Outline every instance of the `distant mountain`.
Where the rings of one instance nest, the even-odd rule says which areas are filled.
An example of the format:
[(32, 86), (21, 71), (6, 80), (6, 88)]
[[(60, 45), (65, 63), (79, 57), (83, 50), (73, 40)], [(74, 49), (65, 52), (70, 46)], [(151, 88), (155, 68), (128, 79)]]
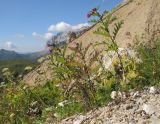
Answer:
[(76, 37), (80, 36), (84, 31), (85, 33), (85, 29), (86, 30), (91, 26), (86, 26), (84, 27), (83, 27), (79, 29), (70, 31), (62, 32), (57, 33), (57, 35), (53, 36), (51, 40), (48, 41), (48, 44), (57, 44), (62, 45), (66, 43), (67, 41), (67, 39), (71, 32), (76, 34)]
[(23, 54), (15, 52), (16, 51), (11, 51), (3, 49), (0, 49), (0, 60), (10, 60), (23, 59), (30, 60), (34, 61), (43, 56), (47, 54), (47, 52), (45, 51), (36, 52), (32, 53)]
[(25, 58), (28, 59), (33, 60), (37, 60), (37, 59), (46, 55), (47, 53), (47, 51), (45, 50), (37, 52), (36, 52), (25, 54), (21, 54), (21, 57), (22, 55), (25, 60)]
[(14, 51), (10, 51), (3, 49), (1, 49), (0, 52), (0, 60), (5, 60), (12, 59), (10, 60), (14, 59), (18, 59), (22, 58), (22, 56)]

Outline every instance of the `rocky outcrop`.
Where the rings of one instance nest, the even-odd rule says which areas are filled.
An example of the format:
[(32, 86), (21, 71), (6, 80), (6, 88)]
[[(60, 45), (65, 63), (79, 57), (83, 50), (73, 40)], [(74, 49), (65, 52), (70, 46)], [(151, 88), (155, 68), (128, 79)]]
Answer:
[(23, 81), (25, 83), (30, 86), (41, 85), (42, 85), (47, 81), (52, 80), (52, 72), (53, 72), (50, 66), (48, 65), (50, 65), (50, 61), (47, 59), (46, 59), (47, 57), (44, 58), (43, 56), (44, 59), (42, 63), (43, 64), (41, 64), (36, 68), (32, 71), (24, 76)]
[[(74, 115), (74, 116), (67, 118), (58, 123), (61, 124), (160, 124), (160, 101), (159, 103), (160, 97), (160, 89), (154, 88), (156, 87), (152, 87), (150, 88), (145, 88), (145, 90), (143, 91), (138, 91), (134, 92), (132, 91), (127, 94), (125, 93), (117, 92), (117, 97), (113, 97), (117, 99), (115, 99), (111, 102), (108, 105), (108, 106), (96, 109), (89, 112), (85, 114)], [(53, 122), (49, 124), (54, 124), (54, 122)], [(117, 91), (114, 91), (114, 95), (115, 93)], [(48, 124), (47, 121), (46, 124)]]

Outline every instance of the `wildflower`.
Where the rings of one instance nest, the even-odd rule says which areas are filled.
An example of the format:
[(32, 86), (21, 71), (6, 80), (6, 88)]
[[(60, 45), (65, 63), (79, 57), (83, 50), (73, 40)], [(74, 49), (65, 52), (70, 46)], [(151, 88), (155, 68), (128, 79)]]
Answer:
[(9, 71), (9, 68), (3, 68), (2, 71), (2, 73)]
[(61, 102), (57, 104), (61, 107), (65, 107), (64, 106), (63, 102)]
[(2, 75), (7, 76), (11, 76), (11, 72), (7, 71), (2, 73), (4, 74)]
[(59, 87), (60, 87), (60, 84), (58, 84), (54, 86)]
[(28, 66), (27, 67), (26, 66), (24, 70), (26, 71), (28, 71), (32, 70), (32, 67)]
[(97, 8), (93, 8), (92, 11), (93, 12), (97, 12), (98, 9)]
[(9, 117), (12, 119), (15, 115), (13, 112)]
[(54, 117), (59, 118), (60, 116), (58, 113), (54, 113)]
[(1, 85), (4, 85), (6, 83), (4, 82), (0, 82)]
[(89, 12), (87, 15), (87, 18), (90, 18), (91, 16), (91, 14)]
[(36, 107), (38, 105), (38, 101), (35, 101), (30, 104), (32, 108), (33, 107)]
[(44, 111), (49, 111), (47, 112), (52, 111), (53, 111), (54, 107), (52, 106), (44, 109), (46, 110)]
[(50, 47), (49, 46), (48, 52), (51, 53), (52, 53), (53, 49)]
[(28, 87), (29, 86), (25, 86), (24, 85), (23, 90), (26, 90)]
[(37, 60), (38, 63), (42, 63), (45, 59), (45, 57), (42, 57)]
[(48, 49), (48, 53), (52, 53), (53, 49), (53, 46), (55, 45), (47, 44), (46, 47)]
[(61, 107), (63, 107), (67, 104), (68, 100), (65, 100), (63, 101), (57, 104)]
[(99, 15), (98, 10), (97, 8), (93, 8), (87, 15), (88, 19), (89, 18), (94, 15), (96, 14)]
[(22, 75), (17, 76), (20, 78), (22, 78)]

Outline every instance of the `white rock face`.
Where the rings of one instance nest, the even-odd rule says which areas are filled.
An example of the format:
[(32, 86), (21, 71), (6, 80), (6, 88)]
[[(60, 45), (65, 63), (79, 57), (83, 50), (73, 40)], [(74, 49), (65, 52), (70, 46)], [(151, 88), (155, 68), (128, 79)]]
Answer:
[(143, 110), (148, 114), (153, 114), (155, 112), (155, 108), (151, 105), (144, 104), (143, 106)]
[[(112, 66), (113, 60), (117, 59), (118, 57), (117, 53), (114, 51), (111, 51), (107, 52), (105, 55), (105, 52), (102, 59), (103, 65), (105, 68), (105, 69), (110, 70), (111, 70)], [(127, 57), (127, 59), (134, 58), (138, 64), (140, 61), (139, 57), (138, 59), (134, 50), (130, 50), (122, 48), (118, 48), (118, 52), (122, 57), (123, 55)]]

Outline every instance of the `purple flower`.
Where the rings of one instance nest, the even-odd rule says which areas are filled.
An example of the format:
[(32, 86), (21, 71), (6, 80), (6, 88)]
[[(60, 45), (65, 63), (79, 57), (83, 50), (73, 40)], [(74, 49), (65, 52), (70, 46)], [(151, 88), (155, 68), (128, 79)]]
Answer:
[(97, 10), (99, 10), (97, 8), (93, 8), (87, 15), (87, 16), (89, 19), (92, 15), (97, 14), (98, 14)]
[(48, 51), (49, 54), (53, 52), (52, 51), (54, 50), (50, 49)]
[(93, 8), (92, 11), (93, 12), (97, 12), (97, 8)]
[(52, 46), (47, 46), (47, 49), (49, 54), (52, 53), (53, 49)]
[(87, 18), (90, 18), (91, 16), (91, 14), (89, 12), (87, 15)]

